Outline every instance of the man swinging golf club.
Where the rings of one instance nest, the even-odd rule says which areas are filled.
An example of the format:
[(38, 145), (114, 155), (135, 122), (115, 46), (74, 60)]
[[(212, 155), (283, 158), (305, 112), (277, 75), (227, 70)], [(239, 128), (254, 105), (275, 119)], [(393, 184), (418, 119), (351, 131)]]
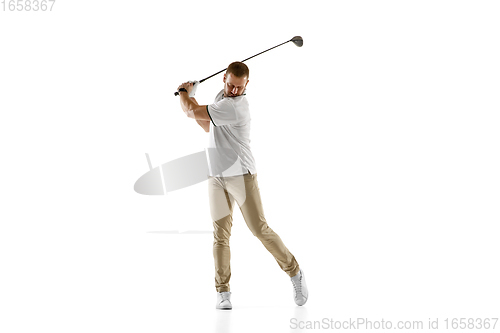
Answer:
[(215, 285), (217, 293), (216, 309), (232, 309), (229, 280), (231, 276), (229, 239), (231, 234), (233, 206), (237, 203), (248, 227), (274, 257), (280, 267), (291, 278), (295, 303), (300, 306), (305, 304), (309, 296), (304, 275), (295, 258), (286, 247), (281, 239), (268, 225), (265, 218), (258, 185), (256, 165), (250, 147), (250, 111), (245, 92), (249, 79), (249, 68), (242, 62), (234, 62), (229, 65), (223, 78), (224, 89), (219, 92), (213, 104), (200, 106), (194, 97), (198, 82), (185, 82), (178, 87), (181, 107), (187, 116), (194, 119), (209, 135), (208, 153), (209, 177), (208, 181), (210, 210), (214, 228), (213, 252), (215, 267)]

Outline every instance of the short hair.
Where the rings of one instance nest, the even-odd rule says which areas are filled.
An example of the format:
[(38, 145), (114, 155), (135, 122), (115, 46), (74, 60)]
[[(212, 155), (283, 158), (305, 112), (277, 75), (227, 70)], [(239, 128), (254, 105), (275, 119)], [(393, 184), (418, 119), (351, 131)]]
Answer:
[(237, 77), (240, 78), (246, 77), (248, 80), (249, 76), (249, 70), (247, 66), (242, 62), (234, 62), (229, 65), (227, 69), (226, 74), (232, 74)]

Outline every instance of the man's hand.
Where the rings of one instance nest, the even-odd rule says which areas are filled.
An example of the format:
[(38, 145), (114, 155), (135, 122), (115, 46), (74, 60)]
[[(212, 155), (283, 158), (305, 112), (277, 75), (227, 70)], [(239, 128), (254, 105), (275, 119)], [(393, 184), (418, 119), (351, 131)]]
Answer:
[(178, 88), (178, 90), (182, 88), (186, 89), (188, 93), (188, 95), (189, 93), (190, 95), (193, 88), (193, 83), (189, 82), (184, 82), (186, 83), (182, 83)]
[(200, 82), (198, 81), (188, 81), (193, 84), (193, 87), (190, 93), (189, 92), (189, 97), (194, 98), (195, 96), (196, 91), (198, 86), (199, 86)]

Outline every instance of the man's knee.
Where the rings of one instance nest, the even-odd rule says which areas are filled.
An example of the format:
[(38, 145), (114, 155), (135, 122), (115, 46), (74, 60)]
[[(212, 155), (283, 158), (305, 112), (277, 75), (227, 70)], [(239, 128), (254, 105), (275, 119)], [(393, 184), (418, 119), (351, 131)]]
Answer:
[(227, 216), (223, 218), (213, 222), (214, 229), (213, 233), (214, 237), (214, 245), (229, 245), (229, 239), (231, 235), (232, 220), (232, 216), (231, 215), (227, 215)]
[(269, 227), (267, 223), (263, 221), (258, 221), (261, 223), (254, 224), (250, 224), (249, 227), (251, 231), (254, 236), (261, 240), (264, 239), (272, 233), (273, 233), (272, 229)]

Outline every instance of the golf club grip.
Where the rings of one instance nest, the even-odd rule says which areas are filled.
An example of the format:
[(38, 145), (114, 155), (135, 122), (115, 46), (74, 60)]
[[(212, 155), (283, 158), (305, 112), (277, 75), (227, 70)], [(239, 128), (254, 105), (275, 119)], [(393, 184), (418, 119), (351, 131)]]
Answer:
[[(174, 93), (174, 96), (178, 96), (179, 95), (179, 91), (178, 91)], [(187, 90), (182, 90), (185, 91)], [(182, 87), (181, 89), (183, 89)]]
[[(178, 96), (179, 94), (179, 92), (178, 91), (174, 93), (174, 96)], [(207, 79), (203, 79), (203, 80), (197, 82), (200, 83), (202, 82)]]

